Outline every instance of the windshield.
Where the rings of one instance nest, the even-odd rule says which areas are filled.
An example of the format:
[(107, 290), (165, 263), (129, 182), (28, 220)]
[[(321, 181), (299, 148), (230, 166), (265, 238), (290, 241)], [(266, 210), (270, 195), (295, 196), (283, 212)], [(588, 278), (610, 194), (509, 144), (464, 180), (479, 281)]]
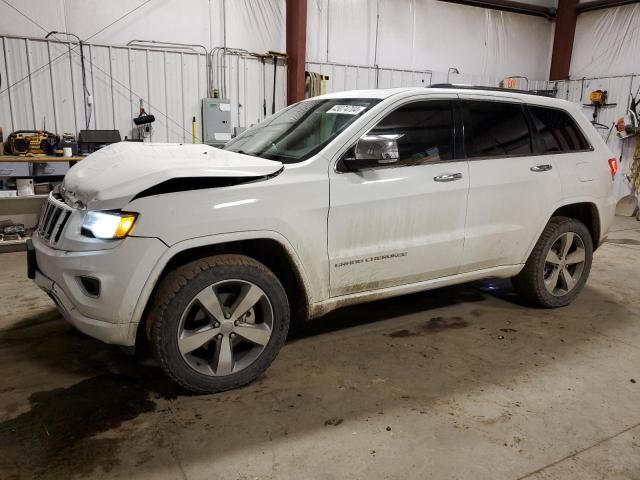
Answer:
[(304, 101), (293, 105), (273, 115), (257, 125), (247, 130), (225, 145), (224, 149), (236, 152), (289, 163), (293, 163), (305, 160), (321, 150), (349, 125), (377, 103), (380, 99), (326, 99)]

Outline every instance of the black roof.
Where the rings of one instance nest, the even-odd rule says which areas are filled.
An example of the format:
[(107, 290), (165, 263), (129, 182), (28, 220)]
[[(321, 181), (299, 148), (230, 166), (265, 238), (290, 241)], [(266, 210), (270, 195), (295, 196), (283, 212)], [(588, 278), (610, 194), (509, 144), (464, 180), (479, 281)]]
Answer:
[(552, 90), (523, 90), (503, 88), (487, 86), (463, 85), (459, 85), (447, 83), (431, 84), (428, 88), (444, 88), (457, 89), (481, 91), (492, 91), (512, 93), (525, 94), (550, 97), (555, 97), (555, 92)]

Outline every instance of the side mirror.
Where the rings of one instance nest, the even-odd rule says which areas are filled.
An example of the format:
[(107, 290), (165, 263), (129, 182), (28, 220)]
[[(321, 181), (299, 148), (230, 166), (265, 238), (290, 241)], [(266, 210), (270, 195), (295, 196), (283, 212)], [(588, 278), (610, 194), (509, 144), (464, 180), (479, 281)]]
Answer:
[(367, 134), (360, 138), (354, 147), (343, 157), (343, 161), (346, 167), (350, 170), (355, 170), (397, 163), (399, 159), (399, 152), (397, 142), (398, 135), (373, 135)]

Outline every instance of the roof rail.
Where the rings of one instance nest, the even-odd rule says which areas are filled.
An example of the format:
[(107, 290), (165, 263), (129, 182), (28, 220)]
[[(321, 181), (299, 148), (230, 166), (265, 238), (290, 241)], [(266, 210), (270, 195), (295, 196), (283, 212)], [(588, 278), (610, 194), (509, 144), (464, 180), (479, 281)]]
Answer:
[(521, 90), (487, 86), (466, 85), (445, 83), (440, 83), (438, 84), (432, 84), (427, 88), (441, 88), (462, 89), (466, 90), (489, 91), (493, 91), (513, 93), (535, 95), (549, 97), (555, 97), (555, 90)]

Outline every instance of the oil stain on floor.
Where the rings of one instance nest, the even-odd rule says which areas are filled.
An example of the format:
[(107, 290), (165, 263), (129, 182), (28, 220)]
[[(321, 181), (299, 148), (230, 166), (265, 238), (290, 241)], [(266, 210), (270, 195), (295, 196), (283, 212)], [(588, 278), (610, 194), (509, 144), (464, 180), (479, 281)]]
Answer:
[[(160, 373), (155, 370), (145, 377), (130, 376), (115, 374), (104, 374), (87, 379), (69, 387), (34, 393), (28, 398), (32, 409), (14, 418), (0, 423), (0, 471), (8, 472), (29, 472), (28, 478), (59, 477), (71, 472), (83, 478), (99, 467), (107, 472), (115, 466), (114, 457), (119, 442), (119, 438), (94, 438), (95, 436), (113, 429), (141, 414), (155, 411), (157, 398), (174, 399), (178, 392)], [(13, 478), (22, 478), (16, 473)]]
[(608, 239), (604, 242), (608, 243), (624, 245), (640, 245), (640, 241), (633, 239), (623, 238), (619, 238), (621, 239)]
[(450, 329), (456, 329), (465, 328), (471, 324), (459, 316), (443, 317), (437, 316), (439, 317), (433, 317), (421, 326), (418, 330), (412, 331), (405, 329), (395, 331), (388, 334), (389, 337), (394, 338), (400, 338), (412, 336), (417, 336), (428, 335), (428, 334), (441, 332)]

